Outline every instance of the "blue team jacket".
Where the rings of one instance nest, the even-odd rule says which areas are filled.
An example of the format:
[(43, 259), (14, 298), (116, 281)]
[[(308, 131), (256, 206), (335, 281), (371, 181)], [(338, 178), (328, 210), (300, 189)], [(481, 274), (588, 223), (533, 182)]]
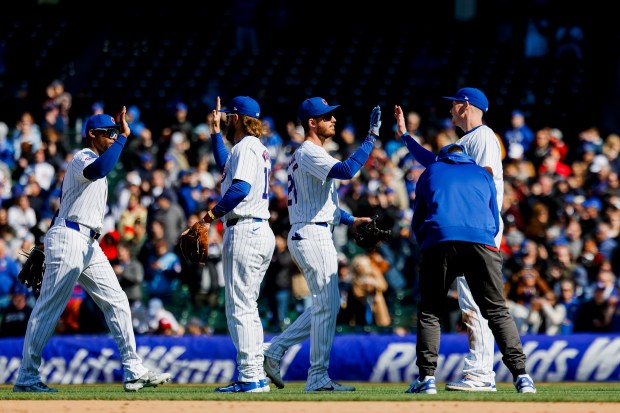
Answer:
[(415, 210), (413, 215), (412, 228), (422, 250), (443, 241), (466, 241), (495, 247), (495, 236), (499, 229), (499, 216), (495, 186), (491, 174), (475, 163), (474, 159), (465, 153), (449, 153), (443, 148), (435, 161), (422, 173), (416, 186)]

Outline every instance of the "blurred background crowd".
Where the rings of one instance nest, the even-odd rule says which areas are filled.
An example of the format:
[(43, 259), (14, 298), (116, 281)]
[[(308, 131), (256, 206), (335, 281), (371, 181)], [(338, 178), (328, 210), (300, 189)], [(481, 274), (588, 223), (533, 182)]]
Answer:
[[(179, 3), (176, 8), (163, 10), (126, 6), (127, 26), (108, 19), (97, 22), (69, 19), (70, 1), (53, 1), (22, 5), (25, 16), (0, 16), (0, 302), (0, 336), (22, 336), (36, 297), (16, 280), (25, 252), (42, 241), (58, 205), (64, 171), (75, 150), (80, 147), (84, 119), (97, 112), (117, 115), (124, 104), (132, 133), (115, 170), (109, 176), (109, 202), (101, 244), (130, 300), (136, 333), (177, 335), (226, 333), (221, 258), (222, 224), (212, 225), (208, 265), (192, 266), (179, 257), (176, 237), (220, 199), (220, 178), (211, 153), (209, 118), (218, 94), (225, 102), (239, 93), (255, 97), (262, 106), (263, 142), (271, 153), (273, 169), (270, 185), (271, 226), (276, 236), (276, 253), (264, 280), (259, 306), (266, 332), (280, 332), (309, 305), (309, 290), (287, 250), (287, 161), (304, 137), (295, 112), (303, 98), (320, 95), (337, 105), (337, 135), (325, 146), (332, 155), (343, 160), (364, 140), (371, 108), (379, 102), (384, 114), (380, 139), (359, 176), (339, 184), (341, 207), (356, 216), (379, 216), (383, 225), (392, 228), (393, 238), (371, 253), (357, 248), (347, 226), (338, 226), (333, 234), (339, 254), (340, 332), (408, 333), (415, 330), (419, 249), (410, 227), (416, 182), (423, 169), (408, 152), (394, 131), (391, 107), (397, 103), (405, 108), (409, 133), (433, 151), (460, 138), (449, 118), (449, 103), (439, 98), (467, 85), (483, 89), (492, 103), (484, 121), (495, 130), (504, 150), (505, 195), (502, 210), (505, 295), (521, 333), (557, 335), (578, 332), (620, 332), (619, 280), (620, 270), (620, 130), (618, 114), (618, 51), (606, 51), (607, 66), (599, 66), (602, 30), (591, 17), (553, 12), (559, 7), (554, 1), (451, 1), (418, 7), (420, 15), (397, 22), (394, 12), (381, 9), (374, 18), (386, 20), (370, 31), (366, 21), (337, 20), (332, 34), (299, 16), (282, 1), (236, 1), (199, 10)], [(105, 322), (92, 299), (77, 285), (56, 329), (60, 333), (107, 333)], [(443, 327), (445, 332), (463, 332), (456, 294), (449, 293)], [(442, 16), (443, 24), (432, 25), (423, 15)], [(514, 9), (509, 16), (500, 6)], [(613, 30), (604, 36), (619, 37)]]

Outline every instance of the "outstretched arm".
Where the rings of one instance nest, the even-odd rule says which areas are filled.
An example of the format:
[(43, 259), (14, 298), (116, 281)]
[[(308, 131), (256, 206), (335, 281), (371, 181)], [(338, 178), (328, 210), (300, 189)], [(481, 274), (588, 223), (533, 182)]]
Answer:
[(370, 155), (377, 137), (379, 136), (379, 130), (382, 124), (381, 117), (381, 111), (379, 106), (375, 106), (371, 113), (369, 130), (368, 135), (362, 144), (347, 160), (338, 163), (333, 166), (328, 175), (328, 178), (346, 179), (347, 180), (352, 178), (361, 168), (365, 163)]
[(213, 133), (211, 136), (212, 140), (212, 150), (216, 164), (220, 172), (223, 172), (229, 154), (221, 134), (220, 123), (222, 115), (220, 98), (218, 95), (216, 103), (216, 108), (212, 111), (213, 117), (211, 126)]
[(426, 167), (436, 161), (436, 154), (428, 150), (418, 143), (406, 130), (406, 128), (403, 110), (400, 106), (396, 105), (395, 108), (394, 113), (397, 125), (397, 132), (407, 147), (410, 152), (419, 163)]

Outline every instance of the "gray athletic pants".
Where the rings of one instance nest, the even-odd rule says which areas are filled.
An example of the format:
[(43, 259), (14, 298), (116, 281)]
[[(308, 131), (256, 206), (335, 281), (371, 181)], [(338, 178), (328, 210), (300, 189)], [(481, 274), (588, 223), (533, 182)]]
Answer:
[(463, 275), (469, 285), (474, 299), (486, 319), (503, 356), (502, 360), (514, 376), (525, 373), (526, 356), (523, 351), (521, 340), (513, 320), (506, 305), (503, 293), (502, 266), (502, 258), (496, 247), (461, 241), (446, 241), (421, 250), (420, 276), (419, 285), (421, 298), (418, 307), (416, 362), (420, 372), (420, 377), (433, 376), (437, 367), (437, 363), (441, 332), (440, 321), (444, 308), (445, 298), (449, 288), (457, 276)]

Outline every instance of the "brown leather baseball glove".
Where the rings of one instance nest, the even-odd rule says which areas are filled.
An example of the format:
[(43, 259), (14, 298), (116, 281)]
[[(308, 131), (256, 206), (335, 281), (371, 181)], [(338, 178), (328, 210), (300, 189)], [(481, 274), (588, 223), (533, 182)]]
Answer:
[(179, 237), (178, 245), (181, 252), (186, 261), (197, 264), (206, 264), (208, 257), (209, 240), (208, 235), (210, 224), (206, 223), (203, 221), (198, 221), (189, 228), (184, 231)]

